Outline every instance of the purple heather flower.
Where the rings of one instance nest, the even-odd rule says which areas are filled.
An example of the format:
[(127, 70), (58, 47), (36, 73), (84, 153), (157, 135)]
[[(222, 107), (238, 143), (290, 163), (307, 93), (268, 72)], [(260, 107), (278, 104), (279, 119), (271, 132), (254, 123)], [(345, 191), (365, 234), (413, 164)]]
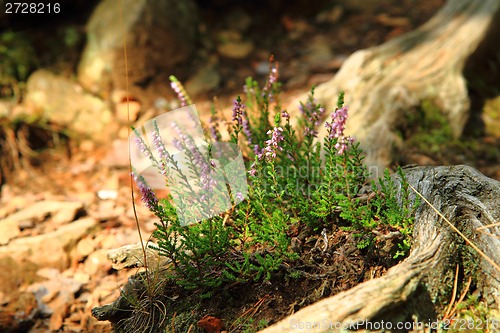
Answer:
[(171, 127), (175, 130), (179, 137), (179, 139), (175, 138), (171, 140), (174, 146), (175, 147), (180, 151), (184, 151), (186, 146), (193, 146), (191, 145), (192, 137), (189, 141), (190, 137), (183, 132), (176, 123), (172, 122)]
[(283, 129), (280, 127), (274, 127), (274, 129), (267, 132), (268, 135), (271, 135), (271, 139), (266, 141), (265, 143), (266, 145), (263, 150), (262, 153), (268, 160), (272, 160), (276, 157), (276, 153), (278, 150), (281, 151), (284, 149), (279, 145), (280, 142), (284, 140), (283, 133), (282, 135)]
[(255, 156), (259, 159), (257, 160), (262, 160), (264, 156), (264, 149), (260, 149), (259, 145), (255, 144), (254, 147), (254, 152)]
[(176, 138), (175, 137), (172, 141), (172, 143), (176, 149), (180, 150), (178, 151), (183, 151), (184, 149), (184, 148), (181, 142)]
[(147, 208), (151, 209), (155, 209), (157, 207), (158, 203), (158, 199), (153, 191), (146, 182), (144, 178), (140, 175), (137, 175), (133, 173), (132, 174), (141, 194), (141, 199)]
[(153, 143), (153, 144), (159, 155), (161, 160), (168, 160), (170, 156), (170, 155), (166, 149), (159, 132), (156, 128), (152, 133)]
[(290, 120), (290, 116), (288, 112), (286, 110), (282, 110), (281, 113), (281, 117), (285, 119), (286, 120)]
[(306, 120), (306, 125), (304, 129), (304, 136), (308, 136), (317, 137), (318, 133), (317, 128), (318, 127), (323, 114), (326, 110), (322, 107), (318, 107), (315, 100), (309, 100), (304, 104), (300, 103), (299, 109), (304, 116)]
[(171, 87), (177, 95), (178, 98), (181, 103), (182, 108), (183, 107), (188, 105), (187, 101), (187, 97), (186, 97), (182, 88), (178, 81), (173, 81), (170, 83)]
[(139, 137), (137, 132), (136, 131), (136, 135), (134, 138), (135, 143), (139, 149), (143, 154), (145, 157), (149, 157), (151, 154), (151, 152), (144, 141), (140, 136)]
[(240, 202), (244, 200), (244, 196), (241, 192), (237, 192), (235, 196), (236, 201), (239, 201)]
[(218, 141), (219, 140), (218, 131), (218, 121), (217, 117), (211, 115), (209, 123), (210, 124), (209, 127), (211, 136), (214, 141)]
[(274, 62), (274, 58), (272, 55), (270, 58), (270, 67), (268, 79), (266, 84), (262, 92), (264, 96), (267, 93), (271, 102), (275, 100), (274, 99), (272, 88), (273, 84), (278, 82), (279, 72), (278, 68), (278, 64)]
[(241, 102), (241, 100), (239, 97), (233, 101), (233, 107), (232, 112), (233, 110), (232, 117), (232, 121), (236, 121), (239, 125), (242, 125), (243, 120), (242, 119), (242, 114), (244, 113), (245, 107)]
[(309, 127), (305, 127), (304, 130), (304, 136), (308, 136), (317, 137), (318, 133), (318, 131), (310, 128)]
[(269, 81), (270, 85), (277, 82), (278, 80), (278, 76), (279, 74), (277, 66), (274, 66), (271, 70), (269, 76)]
[(336, 138), (338, 143), (334, 144), (338, 154), (341, 155), (345, 152), (348, 143), (354, 143), (354, 138), (344, 135), (345, 126), (348, 116), (348, 107), (344, 105), (344, 107), (337, 109), (332, 114), (332, 122), (330, 123), (326, 122), (324, 126), (328, 128), (329, 138)]
[(325, 125), (329, 130), (329, 137), (332, 138), (339, 138), (343, 137), (345, 128), (345, 124), (347, 120), (347, 116), (348, 108), (346, 107), (342, 107), (342, 108), (335, 110), (335, 111), (332, 115), (332, 122), (330, 123), (327, 122)]
[(247, 138), (248, 144), (251, 145), (252, 143), (252, 134), (250, 128), (250, 124), (248, 115), (245, 109), (243, 109), (242, 118), (243, 116), (243, 124), (242, 122), (243, 131), (245, 135)]
[(203, 161), (200, 168), (200, 183), (201, 189), (207, 193), (212, 193), (217, 185), (217, 183), (216, 179), (214, 179), (211, 166), (213, 166), (212, 161), (209, 163), (205, 161)]
[(251, 176), (255, 176), (257, 172), (256, 168), (256, 164), (255, 162), (251, 165), (251, 169), (248, 172)]

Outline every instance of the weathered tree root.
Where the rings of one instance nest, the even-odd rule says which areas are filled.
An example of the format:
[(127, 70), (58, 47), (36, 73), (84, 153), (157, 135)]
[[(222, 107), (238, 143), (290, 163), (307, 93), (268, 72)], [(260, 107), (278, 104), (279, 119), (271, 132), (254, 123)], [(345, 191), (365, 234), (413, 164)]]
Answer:
[[(465, 242), (428, 204), (422, 202), (416, 212), (413, 236), (414, 240), (411, 252), (408, 258), (388, 271), (386, 275), (363, 283), (349, 290), (318, 302), (303, 309), (260, 332), (264, 333), (303, 332), (307, 328), (306, 332), (340, 332), (341, 328), (364, 329), (369, 331), (371, 325), (384, 321), (386, 329), (391, 324), (394, 332), (405, 332), (409, 329), (395, 329), (399, 323), (406, 323), (417, 321), (422, 324), (437, 320), (436, 306), (448, 300), (452, 288), (456, 265), (462, 267), (464, 275), (473, 275), (476, 287), (492, 309), (498, 308), (500, 301), (500, 272), (476, 253)], [(476, 230), (480, 227), (500, 221), (500, 183), (483, 175), (473, 168), (466, 166), (452, 166), (450, 167), (414, 167), (405, 169), (405, 175), (412, 186), (418, 191), (454, 225), (496, 263), (500, 263), (500, 226), (487, 228), (488, 233)], [(415, 193), (411, 200), (415, 200)]]
[[(347, 59), (340, 70), (331, 80), (320, 85), (315, 90), (315, 98), (327, 110), (334, 110), (339, 91), (345, 91), (346, 103), (350, 108), (350, 116), (346, 126), (346, 133), (353, 136), (360, 142), (366, 158), (365, 162), (369, 165), (384, 167), (391, 163), (393, 147), (398, 145), (401, 140), (397, 135), (397, 127), (404, 125), (410, 111), (416, 109), (425, 101), (434, 101), (448, 121), (455, 137), (460, 136), (468, 118), (470, 105), (466, 82), (462, 74), (466, 62), (477, 49), (481, 42), (490, 34), (494, 34), (494, 44), (497, 40), (499, 21), (498, 13), (500, 6), (500, 0), (449, 0), (428, 22), (417, 29), (393, 39), (379, 46), (357, 51)], [(327, 136), (326, 126), (319, 126), (319, 139)], [(299, 101), (305, 101), (308, 96), (301, 96), (291, 104), (295, 108)]]

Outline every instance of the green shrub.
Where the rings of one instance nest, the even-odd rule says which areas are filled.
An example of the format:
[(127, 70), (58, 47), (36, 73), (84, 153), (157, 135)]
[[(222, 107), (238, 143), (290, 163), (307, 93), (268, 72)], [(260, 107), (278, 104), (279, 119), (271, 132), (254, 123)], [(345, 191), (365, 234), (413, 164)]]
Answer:
[[(344, 134), (349, 109), (344, 105), (343, 94), (339, 95), (337, 107), (327, 122), (328, 136), (322, 140), (317, 140), (318, 128), (326, 110), (315, 101), (313, 88), (308, 100), (300, 106), (301, 122), (298, 128), (293, 127), (288, 112), (282, 109), (279, 99), (280, 87), (277, 78), (277, 67), (271, 67), (271, 74), (262, 89), (255, 80), (247, 79), (245, 87), (246, 99), (238, 98), (234, 101), (232, 121), (228, 127), (231, 142), (239, 145), (246, 157), (249, 187), (248, 197), (226, 212), (188, 226), (182, 224), (171, 198), (159, 200), (141, 175), (135, 177), (146, 204), (159, 218), (154, 236), (158, 243), (152, 246), (162, 255), (169, 258), (174, 268), (168, 277), (187, 289), (202, 290), (205, 297), (223, 284), (271, 279), (274, 273), (282, 269), (288, 270), (289, 276), (299, 276), (293, 265), (301, 254), (300, 246), (292, 246), (292, 239), (301, 232), (320, 237), (338, 226), (355, 234), (358, 248), (369, 251), (375, 244), (378, 235), (390, 232), (396, 234), (397, 246), (392, 254), (396, 257), (406, 255), (410, 247), (413, 209), (409, 197), (408, 187), (402, 171), (398, 171), (399, 182), (395, 182), (387, 170), (379, 181), (370, 181), (368, 168), (362, 164), (363, 159), (361, 150), (353, 138)], [(167, 184), (174, 182), (172, 173), (183, 173), (177, 163), (162, 144), (155, 145), (161, 159), (155, 159), (144, 143), (139, 142), (140, 148), (165, 175)], [(189, 172), (196, 172), (195, 164), (206, 166), (205, 172), (214, 166), (209, 157), (202, 160), (200, 151), (187, 149), (192, 138), (186, 136), (176, 142), (179, 149), (190, 153)], [(217, 120), (222, 117), (213, 110), (211, 123), (206, 127), (207, 136), (218, 142), (222, 138)], [(180, 83), (174, 77), (171, 84), (185, 106), (190, 100)], [(160, 132), (156, 124), (152, 142), (160, 142)], [(201, 174), (197, 186), (204, 187), (206, 178)], [(186, 181), (181, 191), (192, 191), (192, 186)], [(178, 174), (177, 181), (187, 179)], [(194, 209), (186, 204), (185, 209)]]

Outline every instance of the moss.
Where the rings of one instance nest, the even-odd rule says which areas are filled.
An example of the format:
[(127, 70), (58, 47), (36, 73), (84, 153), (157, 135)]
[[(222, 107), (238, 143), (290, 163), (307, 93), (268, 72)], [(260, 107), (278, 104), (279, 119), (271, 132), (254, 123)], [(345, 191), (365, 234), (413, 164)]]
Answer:
[(184, 312), (175, 313), (174, 315), (167, 319), (166, 332), (164, 333), (185, 332), (190, 332), (194, 333), (201, 332), (196, 323), (197, 322), (192, 310), (186, 309), (185, 308)]
[(27, 37), (22, 33), (5, 32), (0, 35), (0, 73), (3, 73), (0, 77), (0, 98), (7, 97), (11, 97), (19, 94), (19, 88), (23, 85), (18, 82), (25, 82), (29, 74), (36, 68), (37, 60), (34, 50)]

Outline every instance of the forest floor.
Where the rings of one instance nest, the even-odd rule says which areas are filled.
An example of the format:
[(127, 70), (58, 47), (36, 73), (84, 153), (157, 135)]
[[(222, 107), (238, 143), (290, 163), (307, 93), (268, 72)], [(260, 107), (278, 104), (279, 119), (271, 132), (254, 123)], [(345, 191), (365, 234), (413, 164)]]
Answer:
[[(0, 253), (10, 253), (15, 261), (0, 256), (0, 327), (9, 332), (45, 332), (49, 330), (64, 332), (105, 332), (111, 329), (109, 322), (99, 322), (90, 314), (91, 308), (114, 302), (129, 277), (138, 272), (137, 268), (115, 270), (105, 256), (108, 250), (139, 242), (131, 197), (127, 153), (109, 145), (98, 146), (87, 141), (76, 144), (70, 141), (38, 152), (29, 159), (18, 161), (1, 188), (0, 207), (0, 235), (14, 234), (0, 239)], [(380, 44), (413, 29), (431, 17), (444, 1), (427, 0), (416, 3), (412, 1), (382, 1), (377, 4), (342, 1), (330, 10), (300, 18), (294, 12), (301, 8), (290, 8), (290, 12), (279, 16), (274, 12), (250, 17), (262, 20), (262, 25), (279, 20), (279, 28), (257, 30), (248, 36), (256, 51), (241, 59), (228, 59), (216, 52), (213, 56), (220, 57), (219, 74), (222, 79), (220, 85), (199, 93), (195, 101), (207, 105), (215, 94), (225, 109), (240, 91), (246, 77), (252, 75), (259, 80), (265, 80), (267, 61), (270, 53), (274, 53), (280, 65), (280, 79), (283, 83), (284, 100), (288, 100), (333, 76), (348, 56), (356, 50)], [(173, 313), (171, 332), (196, 332), (197, 328), (184, 324), (195, 322), (206, 315), (224, 319), (224, 329), (230, 332), (252, 332), (320, 299), (350, 288), (360, 282), (383, 274), (395, 262), (385, 252), (369, 259), (355, 245), (350, 234), (339, 229), (327, 236), (335, 251), (327, 255), (321, 253), (317, 238), (309, 240), (304, 251), (305, 261), (314, 261), (328, 270), (311, 272), (310, 277), (293, 281), (274, 278), (268, 282), (251, 284), (234, 284), (194, 307), (188, 302), (180, 302), (180, 313)], [(477, 168), (487, 176), (500, 180), (500, 138), (474, 131), (472, 124), (469, 135), (457, 140), (440, 137), (440, 128), (430, 128), (400, 154), (395, 164), (447, 165), (467, 164)], [(135, 203), (144, 239), (148, 239), (154, 229), (155, 218), (136, 197)], [(206, 8), (204, 20), (214, 30), (225, 28), (216, 13)], [(171, 293), (182, 299), (190, 295), (172, 286)], [(83, 219), (88, 222), (83, 229), (72, 230), (70, 226)], [(155, 99), (153, 86), (146, 94)], [(122, 154), (120, 164), (115, 161), (116, 154)], [(332, 49), (324, 50), (324, 43), (330, 43)], [(17, 222), (14, 232), (9, 219)], [(67, 202), (77, 203), (68, 208)]]

